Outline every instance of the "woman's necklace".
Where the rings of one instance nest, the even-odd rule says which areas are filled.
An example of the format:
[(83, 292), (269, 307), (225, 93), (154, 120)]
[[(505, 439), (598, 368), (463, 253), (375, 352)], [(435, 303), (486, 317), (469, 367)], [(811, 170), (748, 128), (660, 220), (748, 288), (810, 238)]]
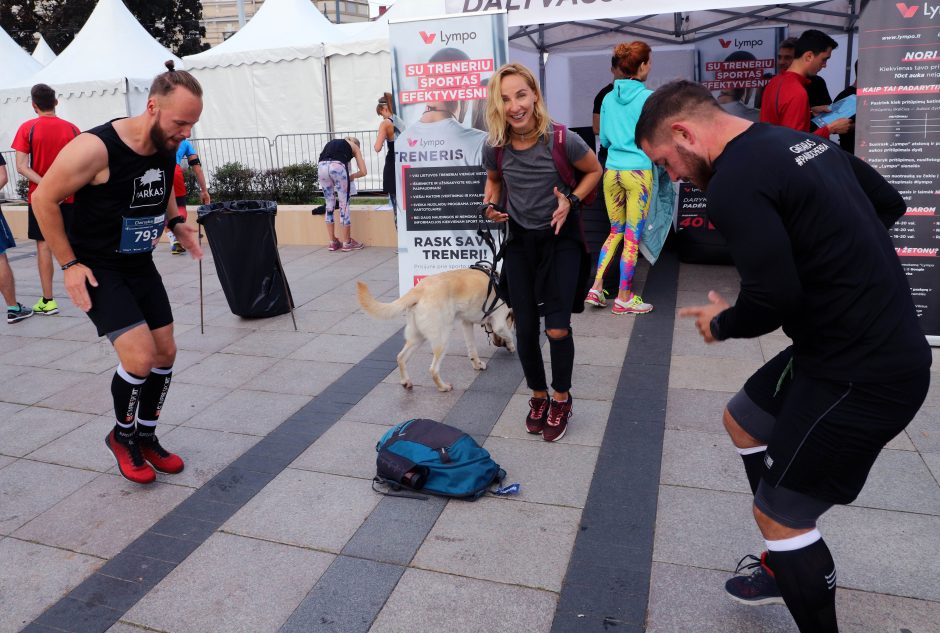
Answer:
[(536, 132), (536, 128), (534, 127), (530, 130), (522, 132), (518, 132), (510, 127), (511, 134), (523, 141), (527, 140), (528, 137)]

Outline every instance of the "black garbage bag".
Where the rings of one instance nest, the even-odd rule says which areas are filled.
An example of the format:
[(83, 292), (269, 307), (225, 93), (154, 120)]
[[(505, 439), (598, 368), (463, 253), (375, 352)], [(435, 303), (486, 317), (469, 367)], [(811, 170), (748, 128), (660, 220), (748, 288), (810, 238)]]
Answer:
[(215, 203), (197, 208), (198, 223), (203, 226), (211, 248), (218, 276), (231, 311), (238, 316), (249, 318), (271, 317), (289, 312), (293, 304), (288, 284), (278, 256), (275, 226), (276, 203), (272, 201), (247, 200)]

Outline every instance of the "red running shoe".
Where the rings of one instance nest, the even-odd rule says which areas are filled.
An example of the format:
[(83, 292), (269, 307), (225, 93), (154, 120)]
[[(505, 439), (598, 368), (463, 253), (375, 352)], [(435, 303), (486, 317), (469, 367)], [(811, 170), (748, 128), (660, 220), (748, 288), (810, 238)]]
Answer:
[(543, 431), (545, 424), (548, 405), (548, 399), (532, 397), (529, 401), (530, 411), (526, 418), (525, 424), (527, 432), (531, 434), (539, 434)]
[(140, 451), (144, 459), (148, 462), (158, 471), (169, 474), (176, 474), (184, 470), (184, 461), (177, 455), (169, 452), (164, 449), (160, 443), (154, 432), (144, 432), (138, 431)]
[(568, 399), (563, 402), (558, 402), (553, 397), (550, 401), (546, 424), (542, 434), (545, 441), (552, 442), (560, 440), (565, 434), (569, 418), (572, 416), (572, 407), (573, 399), (569, 393)]
[(150, 484), (156, 479), (156, 472), (144, 461), (139, 444), (132, 438), (123, 443), (116, 439), (114, 428), (105, 438), (106, 445), (115, 458), (120, 474), (129, 481), (141, 484)]

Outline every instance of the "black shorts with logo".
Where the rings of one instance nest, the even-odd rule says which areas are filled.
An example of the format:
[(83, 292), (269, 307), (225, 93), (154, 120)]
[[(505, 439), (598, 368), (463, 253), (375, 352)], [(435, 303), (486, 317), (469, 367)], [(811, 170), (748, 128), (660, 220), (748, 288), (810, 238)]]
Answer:
[(92, 305), (91, 309), (87, 314), (95, 325), (99, 336), (110, 335), (143, 323), (153, 330), (172, 324), (173, 318), (169, 300), (160, 275), (152, 261), (148, 266), (128, 272), (93, 267), (92, 272), (98, 283), (97, 287), (88, 287)]
[[(28, 218), (27, 235), (28, 239), (40, 241), (44, 241), (45, 239), (42, 234), (38, 223), (33, 212), (31, 203), (28, 207)], [(74, 214), (74, 205), (70, 203), (61, 203), (60, 207), (63, 219), (66, 235), (69, 235), (72, 227)]]
[(857, 497), (864, 485), (870, 470), (882, 448), (909, 424), (925, 399), (929, 387), (930, 373), (928, 368), (902, 380), (868, 383), (844, 382), (803, 375), (796, 366), (790, 374), (787, 368), (792, 358), (792, 348), (788, 348), (769, 361), (749, 378), (743, 389), (729, 404), (729, 411), (741, 427), (756, 439), (768, 443), (762, 485), (779, 486), (831, 504), (848, 504)]

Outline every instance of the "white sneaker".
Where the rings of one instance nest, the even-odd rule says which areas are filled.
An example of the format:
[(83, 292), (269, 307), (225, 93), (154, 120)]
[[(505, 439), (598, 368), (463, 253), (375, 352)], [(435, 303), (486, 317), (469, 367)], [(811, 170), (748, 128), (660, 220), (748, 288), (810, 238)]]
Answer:
[(391, 211), (395, 208), (390, 204), (386, 204), (376, 207), (376, 211)]
[(653, 305), (643, 301), (639, 295), (634, 294), (632, 298), (626, 302), (622, 302), (619, 298), (615, 299), (612, 314), (643, 314), (652, 311)]

